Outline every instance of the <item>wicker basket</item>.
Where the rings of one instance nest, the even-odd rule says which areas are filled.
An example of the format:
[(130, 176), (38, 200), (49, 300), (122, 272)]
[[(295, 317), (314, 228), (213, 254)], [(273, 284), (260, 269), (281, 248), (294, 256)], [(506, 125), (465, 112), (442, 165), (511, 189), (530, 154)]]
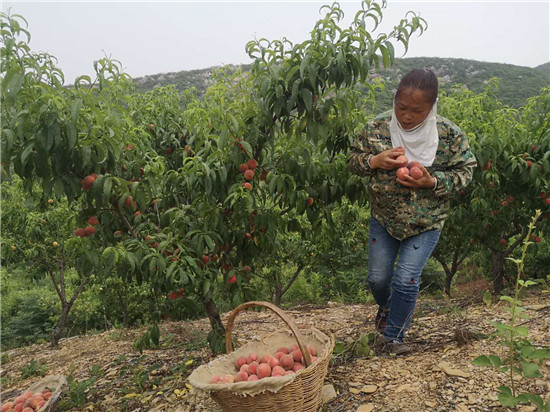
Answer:
[[(321, 404), (321, 391), (334, 345), (334, 336), (328, 336), (315, 328), (303, 329), (298, 329), (293, 320), (278, 307), (268, 302), (253, 301), (242, 304), (233, 310), (228, 320), (226, 335), (226, 348), (227, 354), (218, 358), (206, 365), (202, 365), (191, 374), (189, 381), (197, 389), (208, 391), (214, 400), (227, 412), (271, 412), (275, 411), (296, 412), (316, 412)], [(288, 345), (297, 343), (303, 355), (306, 367), (293, 374), (280, 377), (270, 377), (255, 381), (219, 385), (210, 383), (210, 377), (218, 373), (226, 372), (234, 368), (234, 362), (240, 356), (245, 356), (255, 349), (260, 356), (263, 349), (264, 354), (273, 354), (281, 343)], [(264, 338), (261, 343), (253, 342), (245, 345), (234, 352), (232, 351), (231, 336), (234, 321), (239, 312), (253, 306), (258, 306), (266, 308), (274, 312), (287, 325), (291, 332), (276, 332)], [(307, 345), (315, 346), (319, 357), (313, 364)]]

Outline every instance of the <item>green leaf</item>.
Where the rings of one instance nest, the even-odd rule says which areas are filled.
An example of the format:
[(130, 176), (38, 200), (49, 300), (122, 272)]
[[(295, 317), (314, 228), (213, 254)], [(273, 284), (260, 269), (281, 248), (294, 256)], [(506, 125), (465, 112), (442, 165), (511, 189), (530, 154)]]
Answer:
[(485, 305), (490, 306), (491, 306), (492, 302), (492, 295), (490, 291), (485, 291), (483, 295), (483, 301)]
[(505, 386), (500, 386), (499, 389), (500, 391), (498, 395), (498, 398), (502, 406), (509, 407), (513, 407), (519, 404), (520, 400), (513, 396), (510, 388)]
[(482, 356), (479, 356), (472, 361), (473, 364), (477, 366), (483, 366), (488, 367), (492, 366), (492, 364), (488, 357), (484, 355), (480, 355)]
[(521, 369), (525, 377), (539, 377), (543, 376), (539, 373), (539, 365), (535, 363), (523, 362), (521, 362)]
[(304, 103), (308, 112), (311, 112), (312, 106), (312, 94), (310, 90), (306, 88), (305, 88), (301, 90), (301, 96)]
[(150, 331), (150, 335), (152, 343), (157, 346), (159, 345), (160, 341), (160, 331), (158, 325), (153, 325)]

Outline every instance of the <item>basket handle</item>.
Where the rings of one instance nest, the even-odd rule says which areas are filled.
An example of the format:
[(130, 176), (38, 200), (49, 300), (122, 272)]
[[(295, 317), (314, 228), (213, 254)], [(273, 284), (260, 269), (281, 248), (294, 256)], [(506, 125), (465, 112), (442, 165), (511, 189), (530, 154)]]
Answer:
[(229, 354), (233, 351), (231, 339), (231, 335), (235, 319), (239, 312), (253, 306), (260, 306), (271, 310), (289, 327), (293, 334), (302, 353), (306, 367), (310, 366), (312, 362), (311, 356), (308, 348), (304, 343), (303, 338), (299, 332), (297, 326), (289, 316), (278, 307), (269, 302), (259, 301), (250, 301), (240, 305), (232, 311), (228, 319), (225, 339), (226, 345), (226, 353)]

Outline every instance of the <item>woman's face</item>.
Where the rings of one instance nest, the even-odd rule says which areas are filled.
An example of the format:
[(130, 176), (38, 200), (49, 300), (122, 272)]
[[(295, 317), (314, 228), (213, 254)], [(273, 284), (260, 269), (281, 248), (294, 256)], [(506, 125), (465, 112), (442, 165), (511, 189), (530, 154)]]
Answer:
[(399, 98), (395, 101), (394, 108), (397, 119), (404, 130), (409, 130), (414, 128), (424, 121), (427, 117), (432, 107), (431, 103), (428, 99), (425, 92), (421, 90), (408, 88), (403, 90), (400, 94)]

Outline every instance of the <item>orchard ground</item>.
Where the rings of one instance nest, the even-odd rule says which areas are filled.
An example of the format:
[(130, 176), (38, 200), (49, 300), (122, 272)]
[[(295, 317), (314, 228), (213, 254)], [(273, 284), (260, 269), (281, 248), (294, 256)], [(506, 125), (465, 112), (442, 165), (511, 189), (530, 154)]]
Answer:
[[(374, 355), (367, 357), (336, 357), (331, 361), (325, 383), (334, 387), (337, 396), (323, 405), (323, 411), (506, 411), (497, 400), (498, 386), (509, 384), (506, 376), (490, 369), (474, 366), (471, 361), (478, 356), (494, 354), (503, 357), (503, 348), (492, 335), (496, 331), (490, 322), (497, 320), (505, 322), (510, 318), (504, 302), (495, 301), (490, 305), (483, 303), (482, 295), (489, 285), (483, 280), (461, 286), (452, 300), (420, 297), (415, 318), (407, 341), (415, 348), (412, 355), (399, 358), (391, 357), (380, 351), (378, 343), (374, 345)], [(81, 407), (70, 406), (67, 394), (61, 401), (58, 410), (129, 411), (166, 411), (217, 412), (221, 410), (206, 394), (192, 390), (186, 380), (192, 369), (213, 359), (205, 338), (210, 328), (208, 319), (189, 322), (162, 322), (161, 348), (137, 353), (132, 347), (133, 340), (143, 333), (144, 329), (113, 330), (96, 335), (76, 337), (62, 340), (58, 350), (51, 349), (47, 344), (35, 345), (2, 353), (2, 400), (7, 401), (41, 378), (35, 376), (22, 380), (22, 370), (31, 359), (47, 368), (47, 374), (70, 374), (81, 384), (96, 375), (97, 379), (84, 388), (87, 401)], [(333, 333), (338, 341), (347, 342), (357, 340), (362, 333), (372, 332), (376, 307), (370, 304), (346, 305), (329, 303), (325, 306), (310, 306), (296, 307), (286, 311), (302, 327), (315, 327)], [(550, 300), (544, 290), (532, 289), (522, 299), (530, 319), (523, 321), (535, 346), (550, 343)], [(249, 311), (240, 315), (233, 328), (236, 347), (285, 327), (276, 316), (267, 312)], [(518, 390), (540, 394), (546, 402), (550, 401), (550, 382), (542, 379), (523, 379), (518, 382)], [(542, 365), (543, 376), (550, 376), (550, 360)], [(528, 405), (515, 409), (526, 412), (536, 410)], [(71, 389), (73, 396), (82, 386), (73, 385)], [(225, 324), (229, 313), (222, 315)]]

